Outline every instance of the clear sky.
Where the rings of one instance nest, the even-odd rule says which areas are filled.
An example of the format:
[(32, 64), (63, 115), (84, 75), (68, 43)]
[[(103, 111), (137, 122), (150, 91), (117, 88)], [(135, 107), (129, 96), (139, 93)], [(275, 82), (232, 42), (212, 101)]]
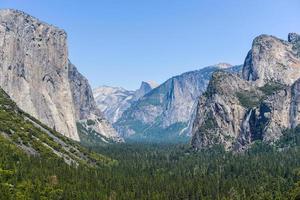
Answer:
[(120, 86), (129, 89), (136, 89), (142, 80), (152, 80), (161, 83), (172, 76), (220, 62), (227, 62), (233, 64), (241, 64), (251, 46), (253, 38), (260, 34), (270, 34), (285, 39), (289, 32), (300, 32), (300, 0), (156, 0), (47, 0), (0, 0), (0, 7), (20, 9), (44, 21), (66, 30), (68, 34), (69, 56), (71, 60), (77, 67), (90, 81), (92, 87), (103, 85)]

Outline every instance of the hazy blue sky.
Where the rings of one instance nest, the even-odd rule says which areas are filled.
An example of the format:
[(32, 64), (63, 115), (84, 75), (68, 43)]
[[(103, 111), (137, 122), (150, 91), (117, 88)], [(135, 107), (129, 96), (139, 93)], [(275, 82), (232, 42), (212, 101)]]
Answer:
[(220, 62), (228, 62), (234, 64), (241, 64), (251, 46), (253, 38), (261, 33), (270, 34), (286, 39), (288, 32), (300, 32), (300, 0), (179, 0), (81, 0), (0, 0), (0, 8), (14, 8), (22, 10), (42, 20), (66, 30), (68, 34), (69, 54), (71, 60), (90, 81), (93, 87), (100, 85), (122, 86), (129, 89), (136, 89), (142, 80), (153, 80), (160, 83), (174, 75)]

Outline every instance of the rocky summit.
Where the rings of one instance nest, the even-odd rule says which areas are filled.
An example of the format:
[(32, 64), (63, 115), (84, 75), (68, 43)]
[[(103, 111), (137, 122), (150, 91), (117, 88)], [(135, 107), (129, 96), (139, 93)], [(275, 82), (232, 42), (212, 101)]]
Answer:
[(300, 121), (299, 108), (299, 86), (300, 78), (299, 35), (293, 33), (288, 35), (288, 41), (282, 40), (273, 36), (261, 35), (254, 39), (252, 47), (247, 56), (244, 63), (242, 73), (242, 77), (226, 72), (221, 71), (214, 73), (208, 87), (207, 91), (199, 99), (197, 106), (196, 116), (193, 124), (192, 135), (192, 145), (196, 148), (206, 148), (218, 144), (224, 145), (226, 149), (241, 150), (249, 147), (253, 142), (258, 140), (273, 143), (281, 137), (286, 130), (296, 128)]
[[(89, 119), (90, 117), (99, 119), (99, 123), (102, 124), (103, 118), (99, 110), (97, 110), (88, 82), (76, 69), (68, 60), (67, 36), (66, 32), (58, 28), (40, 21), (24, 12), (10, 9), (2, 9), (0, 12), (0, 69), (1, 73), (0, 80), (0, 85), (10, 96), (17, 104), (19, 107), (45, 124), (68, 137), (78, 141), (80, 140), (77, 130), (76, 121)], [(116, 134), (112, 127), (106, 122), (104, 127), (110, 127), (102, 131), (98, 130), (101, 134), (112, 135)]]
[(75, 109), (75, 115), (77, 124), (80, 124), (79, 132), (88, 134), (91, 130), (96, 133), (99, 137), (103, 136), (117, 142), (122, 142), (124, 139), (120, 138), (115, 130), (108, 121), (104, 117), (101, 111), (97, 108), (96, 103), (93, 96), (92, 90), (87, 79), (83, 75), (79, 73), (75, 66), (69, 62), (68, 75), (74, 105)]

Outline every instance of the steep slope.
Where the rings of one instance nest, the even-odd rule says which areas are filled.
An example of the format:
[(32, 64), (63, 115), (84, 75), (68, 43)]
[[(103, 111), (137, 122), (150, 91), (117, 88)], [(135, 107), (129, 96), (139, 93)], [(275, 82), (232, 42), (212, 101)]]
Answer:
[(156, 87), (157, 87), (157, 84), (152, 81), (143, 81), (139, 89), (135, 91), (129, 91), (119, 87), (115, 87), (103, 86), (96, 88), (93, 92), (98, 108), (102, 111), (104, 115), (111, 123), (115, 123), (122, 115), (124, 111), (128, 109), (131, 105), (131, 104), (139, 99)]
[(141, 84), (140, 88), (139, 89), (135, 91), (133, 99), (135, 101), (139, 100), (139, 99), (158, 86), (158, 84), (153, 81), (143, 81)]
[(68, 76), (75, 109), (75, 117), (81, 140), (87, 137), (92, 137), (100, 139), (97, 141), (107, 143), (108, 141), (113, 142), (122, 142), (124, 139), (120, 138), (109, 122), (104, 118), (101, 112), (97, 107), (93, 95), (92, 90), (87, 80), (84, 76), (80, 74), (74, 65), (69, 62), (68, 72)]
[(88, 81), (84, 78), (68, 60), (67, 35), (64, 31), (53, 26), (45, 23), (21, 11), (9, 9), (0, 10), (0, 68), (1, 72), (0, 81), (0, 85), (11, 97), (16, 102), (19, 107), (45, 124), (72, 139), (78, 141), (80, 140), (77, 129), (76, 122), (84, 120), (93, 120), (96, 122), (93, 126), (88, 128), (108, 137), (115, 138), (117, 134), (110, 124), (104, 119), (101, 113), (96, 107)]
[(298, 41), (295, 34), (289, 34), (289, 41), (285, 41), (272, 36), (264, 35), (259, 36), (253, 40), (252, 48), (249, 52), (245, 60), (243, 71), (243, 78), (246, 80), (252, 81), (259, 86), (262, 86), (266, 83), (271, 81), (289, 85), (293, 84), (300, 76), (299, 46), (297, 46)]
[(196, 117), (193, 123), (192, 137), (192, 145), (196, 148), (204, 148), (219, 144), (224, 145), (226, 149), (240, 150), (246, 148), (256, 140), (264, 141), (269, 143), (273, 143), (279, 139), (287, 129), (294, 128), (299, 124), (299, 112), (298, 108), (299, 100), (300, 57), (296, 54), (299, 50), (297, 35), (289, 34), (289, 41), (285, 41), (275, 38), (274, 36), (262, 35), (254, 39), (252, 47), (245, 60), (242, 78), (232, 74), (224, 72), (216, 72), (209, 84), (207, 92), (200, 97), (197, 107)]
[(106, 118), (112, 123), (114, 123), (130, 105), (131, 104), (134, 93), (133, 91), (129, 91), (119, 87), (102, 86), (93, 90), (93, 94), (98, 108), (102, 111)]
[[(125, 111), (122, 116), (114, 125), (117, 130), (125, 137), (136, 140), (157, 141), (166, 141), (170, 142), (178, 140), (187, 140), (187, 135), (189, 126), (189, 122), (195, 108), (195, 101), (206, 89), (208, 83), (213, 72), (221, 68), (220, 66), (211, 66), (196, 71), (188, 72), (178, 76), (175, 76), (151, 91), (136, 102), (132, 104), (130, 108)], [(239, 66), (231, 69), (232, 70), (238, 70)]]
[(114, 161), (108, 158), (98, 154), (89, 153), (86, 149), (82, 147), (77, 143), (63, 136), (45, 125), (20, 109), (18, 107), (0, 87), (0, 136), (1, 144), (7, 144), (31, 156), (38, 156), (49, 159), (53, 158), (62, 160), (66, 163), (70, 165), (100, 165), (112, 164)]

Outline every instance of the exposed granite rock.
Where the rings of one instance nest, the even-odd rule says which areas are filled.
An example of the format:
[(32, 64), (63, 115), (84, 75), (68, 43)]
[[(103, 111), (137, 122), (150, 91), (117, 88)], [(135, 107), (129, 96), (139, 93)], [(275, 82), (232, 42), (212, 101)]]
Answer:
[[(124, 112), (122, 116), (114, 125), (117, 130), (125, 137), (135, 138), (139, 135), (138, 139), (149, 140), (154, 139), (152, 140), (171, 141), (183, 136), (188, 136), (190, 132), (190, 120), (193, 115), (196, 105), (195, 103), (197, 98), (205, 91), (212, 73), (221, 68), (217, 66), (211, 66), (196, 71), (188, 72), (178, 76), (173, 77), (154, 89), (134, 103)], [(235, 70), (241, 69), (236, 66)]]
[(298, 58), (300, 57), (300, 35), (296, 33), (290, 33), (288, 36), (288, 41), (293, 44), (293, 50), (296, 51)]
[(138, 100), (149, 92), (153, 89), (157, 87), (159, 85), (153, 81), (142, 81), (140, 88), (134, 92), (133, 100), (136, 101)]
[(206, 92), (200, 97), (197, 108), (196, 117), (194, 121), (192, 142), (193, 146), (199, 148), (210, 147), (216, 144), (223, 144), (227, 148), (232, 147), (239, 136), (242, 128), (241, 123), (242, 123), (248, 110), (240, 102), (237, 94), (242, 92), (252, 94), (257, 102), (261, 94), (256, 92), (255, 88), (250, 84), (236, 75), (221, 71), (219, 71), (214, 73), (208, 87)]
[(38, 119), (42, 122), (58, 131), (64, 135), (75, 140), (79, 140), (75, 122), (75, 111), (68, 79), (68, 54), (66, 41), (67, 37), (66, 33), (62, 30), (42, 22), (20, 11), (5, 9), (0, 11), (0, 81), (0, 85), (11, 97), (17, 104), (22, 109)]
[(104, 115), (111, 123), (115, 123), (122, 115), (124, 111), (128, 109), (131, 105), (142, 97), (156, 87), (157, 87), (157, 84), (152, 81), (146, 81), (148, 82), (143, 81), (139, 89), (135, 91), (130, 91), (123, 88), (117, 87), (102, 86), (95, 89), (94, 89), (93, 93), (98, 107), (104, 114)]
[(289, 37), (290, 42), (279, 39), (273, 36), (265, 35), (261, 35), (254, 39), (251, 49), (246, 57), (243, 69), (243, 77), (245, 80), (254, 81), (258, 86), (262, 86), (266, 83), (271, 81), (274, 82), (278, 82), (283, 84), (292, 85), (300, 76), (300, 63), (298, 53), (299, 48), (296, 47), (297, 43), (297, 35), (292, 33)]
[[(69, 62), (69, 78), (71, 91), (75, 108), (76, 117), (76, 121), (82, 123), (86, 129), (92, 129), (97, 132), (97, 133), (106, 137), (114, 140), (118, 142), (122, 142), (122, 138), (118, 137), (118, 135), (111, 125), (103, 116), (101, 112), (97, 107), (93, 95), (92, 90), (87, 79), (83, 75), (79, 73), (75, 66)], [(87, 123), (87, 121), (91, 121), (92, 119), (93, 123)]]
[(279, 139), (287, 128), (294, 128), (300, 123), (300, 111), (299, 107), (300, 97), (300, 80), (299, 65), (300, 61), (296, 53), (299, 49), (296, 45), (298, 41), (296, 34), (289, 34), (289, 41), (284, 41), (271, 36), (263, 35), (258, 37), (254, 40), (252, 49), (247, 55), (243, 69), (243, 76), (244, 80), (233, 74), (222, 72), (216, 72), (210, 82), (206, 93), (200, 97), (197, 107), (197, 111), (192, 130), (193, 136), (191, 143), (196, 148), (206, 148), (218, 144), (224, 145), (225, 149), (241, 150), (249, 147), (254, 141), (259, 140), (272, 143)]
[(69, 62), (69, 68), (68, 75), (74, 103), (75, 107), (76, 115), (76, 120), (89, 119), (92, 115), (96, 115), (101, 116), (101, 113), (99, 109), (97, 109), (96, 103), (95, 103), (92, 91), (87, 79), (81, 74), (80, 74), (76, 68), (73, 64)]
[(87, 81), (68, 60), (67, 39), (66, 33), (62, 30), (47, 24), (23, 12), (9, 9), (0, 10), (0, 85), (11, 97), (17, 104), (21, 108), (45, 124), (68, 137), (78, 141), (80, 140), (77, 130), (76, 121), (95, 120), (94, 129), (101, 134), (119, 140), (115, 131), (112, 127), (103, 117), (100, 111), (96, 106), (91, 89)]

